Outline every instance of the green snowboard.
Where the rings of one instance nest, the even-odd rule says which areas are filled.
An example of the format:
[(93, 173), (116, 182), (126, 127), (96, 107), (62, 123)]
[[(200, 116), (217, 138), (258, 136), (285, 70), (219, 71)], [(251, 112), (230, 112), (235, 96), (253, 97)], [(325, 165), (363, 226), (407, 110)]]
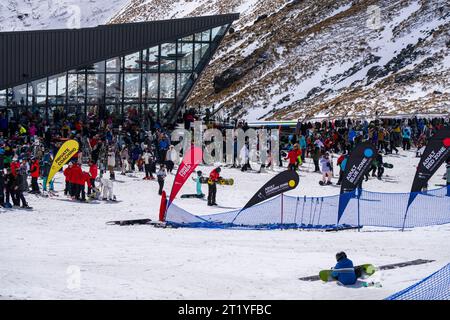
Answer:
[(333, 278), (331, 275), (333, 271), (339, 272), (340, 273), (351, 272), (355, 272), (357, 278), (361, 278), (364, 279), (369, 277), (374, 274), (376, 270), (375, 268), (376, 267), (371, 264), (366, 264), (362, 265), (356, 266), (353, 268), (348, 268), (336, 270), (323, 270), (319, 272), (319, 276), (322, 281), (327, 282), (333, 281), (337, 281), (337, 279)]

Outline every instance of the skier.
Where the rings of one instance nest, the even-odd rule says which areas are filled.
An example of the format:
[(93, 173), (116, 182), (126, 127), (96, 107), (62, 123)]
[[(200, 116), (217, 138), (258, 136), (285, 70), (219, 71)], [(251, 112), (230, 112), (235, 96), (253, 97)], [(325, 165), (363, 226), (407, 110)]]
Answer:
[(322, 174), (323, 174), (322, 179), (319, 183), (321, 184), (319, 185), (330, 185), (332, 184), (331, 180), (332, 172), (332, 168), (331, 163), (329, 157), (329, 153), (325, 152), (320, 159), (320, 166)]
[[(331, 276), (343, 285), (352, 285), (356, 283), (357, 278), (355, 272), (350, 270), (350, 271), (346, 270), (345, 272), (333, 271), (331, 275)], [(333, 269), (332, 267), (333, 270), (346, 269), (353, 269), (353, 262), (349, 259), (348, 259), (346, 254), (344, 253), (346, 252), (340, 252), (335, 255), (337, 256), (336, 257), (337, 263)]]
[(162, 164), (161, 163), (160, 168), (156, 175), (157, 175), (157, 180), (159, 185), (159, 189), (158, 194), (161, 195), (162, 195), (162, 193), (164, 185), (164, 181), (167, 175), (164, 164)]
[(208, 183), (208, 201), (207, 205), (210, 206), (215, 206), (217, 205), (216, 200), (216, 196), (217, 188), (216, 183), (219, 181), (220, 177), (221, 168), (219, 167), (211, 171)]

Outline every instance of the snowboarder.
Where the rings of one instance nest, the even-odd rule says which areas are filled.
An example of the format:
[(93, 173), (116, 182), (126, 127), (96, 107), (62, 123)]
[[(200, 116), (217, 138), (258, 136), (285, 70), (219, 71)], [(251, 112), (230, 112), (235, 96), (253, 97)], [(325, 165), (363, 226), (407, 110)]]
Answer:
[(210, 182), (208, 182), (208, 201), (207, 205), (210, 206), (215, 206), (217, 205), (216, 201), (216, 197), (217, 187), (216, 185), (220, 178), (220, 176), (221, 168), (219, 167), (211, 171), (209, 178)]
[[(355, 284), (357, 279), (356, 276), (355, 272), (349, 271), (349, 272), (346, 270), (346, 272), (333, 271), (331, 275), (334, 278), (339, 282), (344, 285), (351, 285)], [(336, 257), (337, 263), (333, 269), (334, 270), (344, 269), (349, 269), (354, 267), (352, 262), (349, 258), (348, 260), (347, 256), (345, 252), (337, 252)]]
[(196, 193), (199, 198), (205, 197), (202, 191), (201, 183), (202, 177), (202, 171), (197, 171), (197, 177), (193, 178), (192, 178), (196, 183)]

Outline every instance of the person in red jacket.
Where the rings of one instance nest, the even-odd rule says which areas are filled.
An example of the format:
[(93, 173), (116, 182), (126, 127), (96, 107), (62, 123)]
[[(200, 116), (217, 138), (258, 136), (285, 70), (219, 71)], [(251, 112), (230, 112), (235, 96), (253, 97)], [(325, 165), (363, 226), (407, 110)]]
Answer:
[(91, 160), (90, 159), (89, 166), (90, 181), (90, 185), (88, 188), (88, 193), (86, 194), (90, 195), (93, 188), (95, 188), (95, 179), (97, 178), (98, 174), (98, 168), (96, 164)]
[(289, 160), (288, 170), (295, 171), (297, 170), (299, 161), (299, 157), (301, 157), (301, 150), (299, 149), (299, 145), (296, 143), (291, 151), (289, 151), (287, 157), (284, 159), (286, 160), (290, 159)]
[(83, 173), (81, 168), (76, 161), (73, 165), (71, 175), (71, 184), (73, 193), (72, 197), (76, 199), (76, 200), (80, 200), (80, 194), (82, 190), (84, 187), (85, 181), (84, 183)]
[(11, 162), (10, 166), (11, 168), (11, 172), (14, 177), (17, 177), (19, 168), (20, 168), (20, 164), (18, 160), (17, 159), (12, 162)]
[(38, 182), (38, 179), (40, 175), (40, 169), (39, 160), (33, 157), (31, 158), (32, 162), (30, 169), (31, 177), (32, 177), (31, 182), (32, 191), (29, 193), (38, 194), (40, 193)]
[(208, 206), (215, 206), (217, 205), (216, 200), (216, 196), (217, 188), (216, 183), (219, 181), (220, 177), (221, 168), (219, 167), (215, 169), (210, 173), (208, 184)]
[(71, 180), (71, 174), (73, 166), (72, 162), (69, 162), (68, 167), (63, 171), (65, 178), (65, 184), (64, 195), (68, 195), (66, 194), (72, 195)]

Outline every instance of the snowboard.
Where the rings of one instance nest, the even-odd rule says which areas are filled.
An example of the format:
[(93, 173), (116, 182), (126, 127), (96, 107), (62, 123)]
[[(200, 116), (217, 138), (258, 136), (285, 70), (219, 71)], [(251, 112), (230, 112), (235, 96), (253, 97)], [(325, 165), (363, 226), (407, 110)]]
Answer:
[(153, 221), (150, 219), (136, 219), (134, 220), (126, 220), (110, 221), (105, 223), (108, 225), (119, 225), (121, 226), (143, 224), (149, 224)]
[(185, 194), (181, 195), (181, 198), (198, 198), (200, 199), (205, 197), (205, 195), (203, 194), (199, 195), (195, 194)]
[(393, 164), (387, 163), (383, 163), (383, 167), (390, 169), (392, 169), (394, 167)]
[(319, 185), (324, 186), (328, 185), (332, 185), (332, 183), (328, 184), (323, 182), (324, 181), (319, 181)]
[(353, 268), (347, 268), (335, 270), (323, 270), (319, 272), (319, 276), (322, 281), (327, 282), (333, 281), (337, 281), (336, 279), (331, 276), (332, 272), (335, 271), (339, 273), (354, 272), (355, 272), (357, 278), (366, 278), (374, 274), (375, 272), (375, 267), (371, 264), (365, 264), (363, 265), (356, 266)]
[[(230, 186), (234, 185), (234, 179), (232, 178), (228, 179), (220, 178), (219, 179), (217, 183), (217, 184), (222, 185), (230, 185)], [(200, 182), (203, 184), (212, 184), (212, 180), (206, 177), (201, 177)]]

